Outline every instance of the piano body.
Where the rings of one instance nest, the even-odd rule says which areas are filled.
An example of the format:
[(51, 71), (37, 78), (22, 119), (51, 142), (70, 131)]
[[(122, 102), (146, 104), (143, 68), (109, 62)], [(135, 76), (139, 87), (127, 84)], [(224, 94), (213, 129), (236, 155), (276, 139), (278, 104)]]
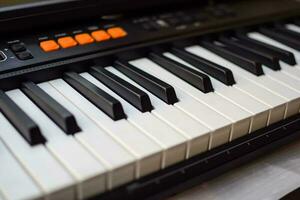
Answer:
[(205, 181), (298, 138), (300, 127), (300, 0), (237, 0), (219, 1), (165, 0), (139, 1), (112, 0), (108, 1), (84, 0), (61, 0), (57, 1), (1, 1), (0, 13), (0, 199), (108, 199), (162, 199)]

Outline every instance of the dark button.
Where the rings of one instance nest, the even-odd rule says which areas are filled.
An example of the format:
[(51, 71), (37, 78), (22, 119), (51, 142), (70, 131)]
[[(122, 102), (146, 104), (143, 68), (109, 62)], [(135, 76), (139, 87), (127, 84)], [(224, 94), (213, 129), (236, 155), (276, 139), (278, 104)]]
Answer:
[(102, 67), (93, 67), (90, 72), (93, 76), (123, 98), (142, 112), (146, 112), (151, 111), (153, 107), (152, 106), (149, 96), (143, 91), (134, 86), (115, 75)]
[(75, 117), (67, 110), (39, 87), (35, 84), (32, 82), (27, 82), (22, 84), (22, 91), (37, 105), (63, 130), (66, 134), (72, 135), (80, 131), (80, 129), (77, 124)]
[(26, 51), (18, 53), (17, 52), (17, 57), (21, 60), (26, 60), (34, 58), (33, 57), (30, 52)]
[(19, 52), (26, 51), (26, 48), (24, 43), (14, 43), (16, 44), (12, 44), (10, 47), (12, 51), (16, 53)]
[(2, 91), (0, 89), (0, 110), (4, 115), (10, 122), (19, 132), (22, 136), (30, 145), (34, 145), (43, 144), (47, 141), (46, 140), (42, 134), (38, 126), (21, 108), (13, 101)]
[(118, 120), (126, 118), (123, 108), (120, 102), (116, 99), (90, 82), (81, 76), (74, 72), (69, 72), (64, 74), (63, 79), (76, 90), (80, 93), (97, 107), (100, 109), (110, 117), (114, 120)]

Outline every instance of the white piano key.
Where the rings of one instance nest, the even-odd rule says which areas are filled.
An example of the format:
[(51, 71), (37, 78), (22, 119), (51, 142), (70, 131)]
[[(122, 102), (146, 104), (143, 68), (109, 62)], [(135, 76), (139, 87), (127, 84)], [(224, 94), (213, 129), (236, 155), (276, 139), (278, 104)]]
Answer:
[(38, 187), (31, 178), (20, 165), (7, 148), (1, 140), (0, 141), (0, 187), (4, 197), (7, 199), (15, 200), (32, 199), (41, 199), (42, 193)]
[(79, 133), (74, 135), (76, 139), (90, 151), (96, 157), (104, 164), (109, 171), (108, 176), (107, 185), (108, 189), (111, 189), (133, 180), (135, 173), (135, 160), (133, 156), (125, 149), (106, 133), (101, 129), (92, 121), (87, 117), (77, 108), (61, 94), (51, 85), (48, 83), (43, 83), (38, 85), (49, 95), (71, 112), (75, 116), (76, 120), (82, 131)]
[[(249, 132), (252, 132), (264, 127), (267, 126), (268, 118), (269, 115), (268, 106), (256, 100), (250, 96), (242, 92), (234, 87), (228, 86), (227, 86), (211, 77), (210, 77), (214, 90), (214, 96), (218, 96), (219, 95), (226, 99), (235, 105), (239, 106), (239, 107), (248, 112), (248, 114), (251, 113), (251, 124)], [(182, 63), (196, 70), (198, 70), (196, 68), (173, 55), (171, 54), (166, 53), (165, 55)], [(237, 113), (236, 107), (235, 109), (229, 109), (233, 112), (233, 110)], [(228, 104), (222, 104), (218, 107), (221, 107)], [(219, 100), (221, 98), (217, 98), (219, 103), (220, 102), (224, 102)], [(213, 100), (212, 102), (212, 107), (214, 104), (215, 105)], [(241, 116), (238, 117), (241, 118)], [(230, 108), (233, 106), (229, 107)], [(233, 139), (235, 138), (234, 136)]]
[[(294, 78), (283, 72), (283, 70), (279, 71), (273, 71), (269, 69), (265, 68), (267, 69), (264, 69), (266, 75), (275, 81), (279, 82), (280, 84), (281, 85), (276, 85), (278, 92), (279, 90), (283, 96), (288, 100), (287, 117), (297, 114), (300, 108), (300, 80), (298, 80)], [(269, 82), (262, 80), (261, 79), (261, 83), (268, 87), (271, 87)]]
[(88, 198), (105, 191), (106, 187), (105, 186), (106, 177), (105, 170), (104, 166), (99, 162), (90, 154), (71, 136), (66, 135), (57, 125), (53, 122), (34, 104), (18, 89), (7, 92), (8, 96), (19, 106), (23, 109), (25, 113), (33, 119), (39, 126), (43, 134), (47, 140), (46, 146), (51, 152), (68, 170), (78, 182), (77, 189), (78, 187), (78, 198), (81, 199)]
[[(265, 68), (264, 70), (267, 76), (279, 82), (287, 88), (285, 91), (287, 92), (291, 90), (292, 89), (297, 91), (298, 92), (294, 92), (294, 96), (296, 96), (293, 101), (291, 95), (286, 95), (286, 97), (290, 97), (290, 108), (293, 108), (295, 112), (297, 108), (297, 105), (299, 105), (299, 96), (300, 88), (299, 83), (300, 79), (298, 75), (300, 74), (300, 66), (298, 63), (295, 68), (295, 66), (291, 66), (281, 61), (280, 60), (281, 70), (279, 71), (272, 71), (269, 69)], [(300, 59), (299, 52), (278, 42), (259, 33), (254, 32), (247, 35), (250, 37), (258, 41), (284, 49), (293, 53), (298, 61), (299, 63)], [(297, 112), (292, 113), (296, 115)]]
[(117, 95), (96, 79), (88, 73), (84, 73), (80, 75), (112, 96), (120, 101), (127, 116), (127, 120), (133, 124), (155, 141), (164, 149), (163, 156), (163, 168), (179, 162), (185, 159), (187, 154), (187, 138), (183, 137), (182, 135), (152, 114), (150, 112), (146, 112), (142, 113), (126, 101)]
[(216, 81), (213, 85), (214, 88), (216, 93), (222, 96), (238, 106), (240, 106), (252, 114), (252, 118), (249, 132), (251, 133), (267, 126), (269, 119), (270, 109), (271, 108), (266, 105), (258, 101), (251, 96), (241, 91), (234, 87), (228, 87)]
[[(210, 108), (198, 101), (192, 97), (187, 93), (183, 91), (174, 85), (173, 86), (177, 95), (179, 102), (173, 105), (182, 110), (188, 114), (201, 123), (208, 127), (211, 131), (211, 133), (209, 145), (209, 149), (213, 148), (218, 146), (229, 142), (231, 129), (231, 122), (227, 119)], [(169, 82), (169, 80), (162, 76), (161, 78), (160, 67), (153, 62), (148, 59), (144, 58), (136, 60), (130, 62), (132, 64), (148, 73), (158, 77), (167, 82)]]
[(206, 127), (192, 118), (182, 111), (176, 108), (175, 106), (167, 104), (151, 93), (133, 81), (113, 67), (107, 67), (106, 69), (121, 78), (142, 90), (148, 94), (151, 100), (151, 102), (154, 108), (151, 112), (152, 113), (168, 124), (187, 138), (188, 138), (189, 142), (188, 147), (189, 151), (187, 157), (188, 158), (204, 152), (208, 150), (208, 146), (209, 140), (210, 130)]
[[(235, 118), (238, 119), (246, 118), (246, 116), (251, 117), (251, 125), (249, 131), (250, 132), (257, 130), (266, 126), (267, 125), (269, 110), (267, 106), (257, 101), (250, 96), (243, 93), (237, 89), (231, 86), (227, 86), (216, 80), (212, 77), (210, 77), (214, 90), (210, 97), (213, 95), (216, 99), (215, 100), (207, 99), (204, 97), (201, 98), (206, 101), (211, 102), (211, 106), (218, 105), (213, 102), (216, 101), (220, 102), (220, 107), (226, 107), (229, 109), (224, 111), (230, 115), (230, 113), (237, 112), (242, 115), (237, 115)], [(175, 60), (195, 70), (200, 71), (196, 67), (193, 66), (173, 55), (169, 53), (164, 54), (170, 58)], [(237, 110), (237, 108), (232, 109), (232, 107), (226, 101), (224, 104), (224, 100), (220, 96), (224, 98), (229, 101), (237, 107), (241, 108), (243, 110)], [(246, 110), (249, 113), (245, 113)], [(203, 96), (206, 94), (201, 94)], [(206, 73), (204, 72), (201, 71), (202, 73)], [(231, 99), (237, 100), (235, 101)], [(244, 112), (243, 116), (242, 114)]]
[(199, 54), (204, 57), (209, 59), (216, 63), (226, 67), (227, 68), (233, 70), (234, 75), (236, 82), (233, 86), (248, 94), (257, 100), (267, 105), (272, 108), (270, 112), (268, 125), (274, 123), (284, 119), (286, 111), (287, 106), (286, 101), (283, 97), (277, 95), (253, 81), (254, 80), (249, 79), (250, 73), (245, 75), (245, 71), (241, 69), (237, 66), (230, 62), (207, 50), (199, 46), (193, 46), (186, 49), (192, 53)]
[[(248, 134), (250, 129), (250, 124), (252, 115), (247, 111), (234, 104), (226, 99), (219, 95), (214, 92), (212, 92), (205, 94), (201, 92), (192, 86), (177, 77), (172, 75), (172, 77), (168, 77), (168, 79), (174, 78), (174, 80), (181, 89), (187, 92), (192, 96), (201, 102), (218, 112), (225, 117), (233, 122), (232, 134), (230, 140), (232, 140), (242, 136)], [(196, 68), (170, 53), (165, 53), (165, 57), (166, 56), (176, 61), (194, 69), (198, 71)]]
[(64, 81), (62, 79), (59, 79), (48, 82), (63, 95), (88, 117), (93, 121), (100, 127), (106, 131), (112, 137), (125, 147), (129, 151), (135, 156), (137, 160), (136, 171), (136, 178), (138, 178), (159, 170), (161, 167), (162, 150), (157, 143), (154, 142), (148, 137), (124, 119), (116, 121), (113, 120), (95, 106), (76, 91)]
[[(0, 120), (1, 128), (0, 137), (9, 149), (19, 162), (32, 178), (40, 187), (43, 192), (45, 197), (49, 199), (75, 199), (75, 181), (70, 175), (52, 155), (47, 150), (44, 145), (40, 145), (30, 146), (18, 132), (0, 112)], [(51, 171), (51, 176), (49, 175), (49, 171)]]
[(300, 33), (300, 27), (294, 24), (286, 24), (286, 28), (293, 31)]

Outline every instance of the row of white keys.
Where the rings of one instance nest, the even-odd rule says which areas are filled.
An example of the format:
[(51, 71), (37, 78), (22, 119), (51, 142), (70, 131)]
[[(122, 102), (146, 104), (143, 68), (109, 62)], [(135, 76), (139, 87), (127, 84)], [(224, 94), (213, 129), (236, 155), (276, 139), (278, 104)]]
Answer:
[[(0, 112), (0, 122), (1, 126), (0, 137), (6, 145), (22, 166), (27, 171), (43, 192), (43, 196), (49, 199), (75, 199), (75, 181), (65, 169), (61, 165), (50, 153), (43, 145), (30, 146), (27, 142)], [(48, 173), (51, 172), (51, 175)]]
[(198, 121), (203, 124), (210, 129), (211, 133), (209, 144), (209, 149), (216, 147), (223, 144), (228, 143), (230, 138), (231, 128), (231, 122), (227, 119), (207, 106), (198, 101), (182, 90), (176, 86), (176, 83), (172, 82), (167, 78), (162, 76), (161, 71), (161, 67), (156, 64), (148, 59), (144, 58), (136, 60), (129, 62), (144, 71), (158, 77), (164, 81), (168, 83), (171, 83), (176, 92), (179, 101), (173, 105), (182, 110)]
[[(219, 107), (223, 106), (228, 108), (230, 112), (239, 112), (236, 117), (241, 119), (247, 115), (240, 115), (241, 111), (234, 108), (227, 103), (228, 102), (224, 103), (224, 100), (220, 99), (219, 95), (231, 102), (231, 103), (248, 112), (251, 118), (251, 124), (249, 132), (252, 132), (261, 128), (267, 126), (268, 119), (269, 113), (269, 107), (266, 105), (256, 100), (250, 96), (231, 86), (227, 86), (211, 77), (210, 78), (214, 89), (214, 93), (210, 94), (210, 98), (214, 94), (215, 100), (208, 98), (202, 97), (203, 99), (208, 101), (212, 103), (211, 106), (218, 105), (214, 103), (217, 101), (221, 103)], [(198, 69), (173, 55), (167, 53), (166, 56), (175, 60), (195, 70), (199, 71)], [(209, 98), (209, 94), (200, 94), (203, 96), (207, 95)], [(201, 71), (202, 73), (206, 73), (204, 72)]]
[(152, 113), (179, 132), (183, 135), (188, 139), (188, 150), (187, 158), (197, 155), (208, 150), (210, 130), (206, 127), (189, 116), (185, 113), (174, 106), (168, 104), (164, 102), (154, 95), (147, 90), (143, 88), (116, 69), (112, 67), (107, 67), (106, 69), (117, 76), (128, 82), (147, 93), (149, 95), (152, 105), (154, 109), (150, 112)]
[[(167, 78), (172, 79), (176, 82), (177, 86), (188, 93), (196, 99), (201, 102), (208, 106), (228, 119), (232, 122), (232, 131), (230, 139), (231, 140), (238, 138), (249, 133), (252, 116), (251, 113), (231, 102), (214, 92), (207, 93), (203, 93), (194, 87), (177, 77), (172, 75)], [(165, 53), (164, 55), (176, 61), (194, 69), (198, 71), (196, 68), (170, 53)]]
[(160, 145), (163, 150), (163, 156), (162, 167), (164, 168), (173, 164), (180, 162), (186, 158), (187, 150), (187, 139), (175, 130), (149, 112), (141, 112), (126, 101), (117, 95), (96, 79), (86, 72), (80, 75), (112, 96), (120, 101), (127, 116), (127, 120), (133, 124), (138, 128), (144, 133), (146, 134)]
[(162, 150), (157, 143), (153, 141), (147, 136), (136, 128), (126, 120), (124, 119), (116, 121), (113, 120), (86, 99), (63, 80), (61, 79), (57, 79), (49, 82), (53, 87), (63, 95), (83, 113), (90, 119), (96, 123), (100, 127), (106, 131), (107, 133), (121, 144), (136, 157), (137, 162), (136, 171), (136, 177), (138, 178), (159, 170), (161, 167)]
[(199, 46), (194, 46), (187, 48), (187, 51), (206, 58), (220, 65), (232, 70), (236, 81), (236, 84), (233, 85), (233, 87), (237, 88), (253, 97), (257, 100), (269, 106), (270, 112), (269, 120), (268, 124), (274, 123), (284, 119), (286, 111), (287, 105), (286, 100), (282, 97), (277, 95), (265, 88), (256, 83), (252, 80), (248, 78), (249, 74), (244, 74), (244, 70), (239, 69), (239, 67), (230, 62), (211, 52)]
[(73, 136), (83, 145), (97, 158), (104, 164), (108, 171), (107, 184), (107, 189), (112, 189), (125, 183), (132, 181), (135, 177), (135, 158), (125, 149), (119, 144), (110, 136), (101, 129), (69, 101), (51, 85), (48, 83), (43, 83), (38, 86), (45, 91), (45, 92), (71, 112), (75, 117), (79, 126), (82, 131)]
[(81, 144), (77, 142), (73, 136), (68, 136), (32, 102), (19, 90), (18, 89), (7, 92), (7, 95), (30, 117), (37, 123), (43, 134), (47, 140), (46, 146), (51, 152), (72, 175), (76, 179), (77, 183), (77, 197), (80, 199), (85, 199), (100, 193), (105, 190), (105, 182), (106, 180), (105, 167), (84, 148)]
[(12, 200), (35, 199), (41, 199), (42, 193), (38, 187), (31, 178), (17, 161), (12, 154), (7, 148), (0, 138), (0, 189), (2, 193), (3, 198), (8, 200)]

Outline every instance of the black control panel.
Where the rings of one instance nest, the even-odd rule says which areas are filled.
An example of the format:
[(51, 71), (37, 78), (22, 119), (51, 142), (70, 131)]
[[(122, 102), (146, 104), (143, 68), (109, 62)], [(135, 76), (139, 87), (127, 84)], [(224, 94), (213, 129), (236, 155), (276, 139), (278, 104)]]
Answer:
[[(42, 31), (34, 30), (32, 34), (17, 34), (17, 36), (4, 38), (0, 42), (0, 76), (18, 70), (24, 70), (42, 65), (63, 64), (71, 59), (75, 60), (86, 59), (96, 59), (103, 55), (108, 55), (116, 50), (121, 51), (125, 48), (131, 48), (161, 41), (170, 41), (180, 37), (187, 37), (190, 35), (199, 35), (221, 29), (231, 28), (235, 26), (250, 25), (258, 21), (269, 21), (277, 16), (285, 15), (290, 16), (299, 14), (300, 3), (296, 1), (292, 1), (284, 2), (279, 0), (273, 1), (270, 0), (266, 1), (253, 0), (255, 1), (240, 1), (224, 4), (211, 5), (204, 7), (172, 10), (136, 16), (132, 15), (129, 17), (119, 15), (94, 19), (85, 22), (81, 24), (69, 25), (65, 24), (54, 28), (50, 27)], [(272, 4), (272, 7), (265, 8)]]

